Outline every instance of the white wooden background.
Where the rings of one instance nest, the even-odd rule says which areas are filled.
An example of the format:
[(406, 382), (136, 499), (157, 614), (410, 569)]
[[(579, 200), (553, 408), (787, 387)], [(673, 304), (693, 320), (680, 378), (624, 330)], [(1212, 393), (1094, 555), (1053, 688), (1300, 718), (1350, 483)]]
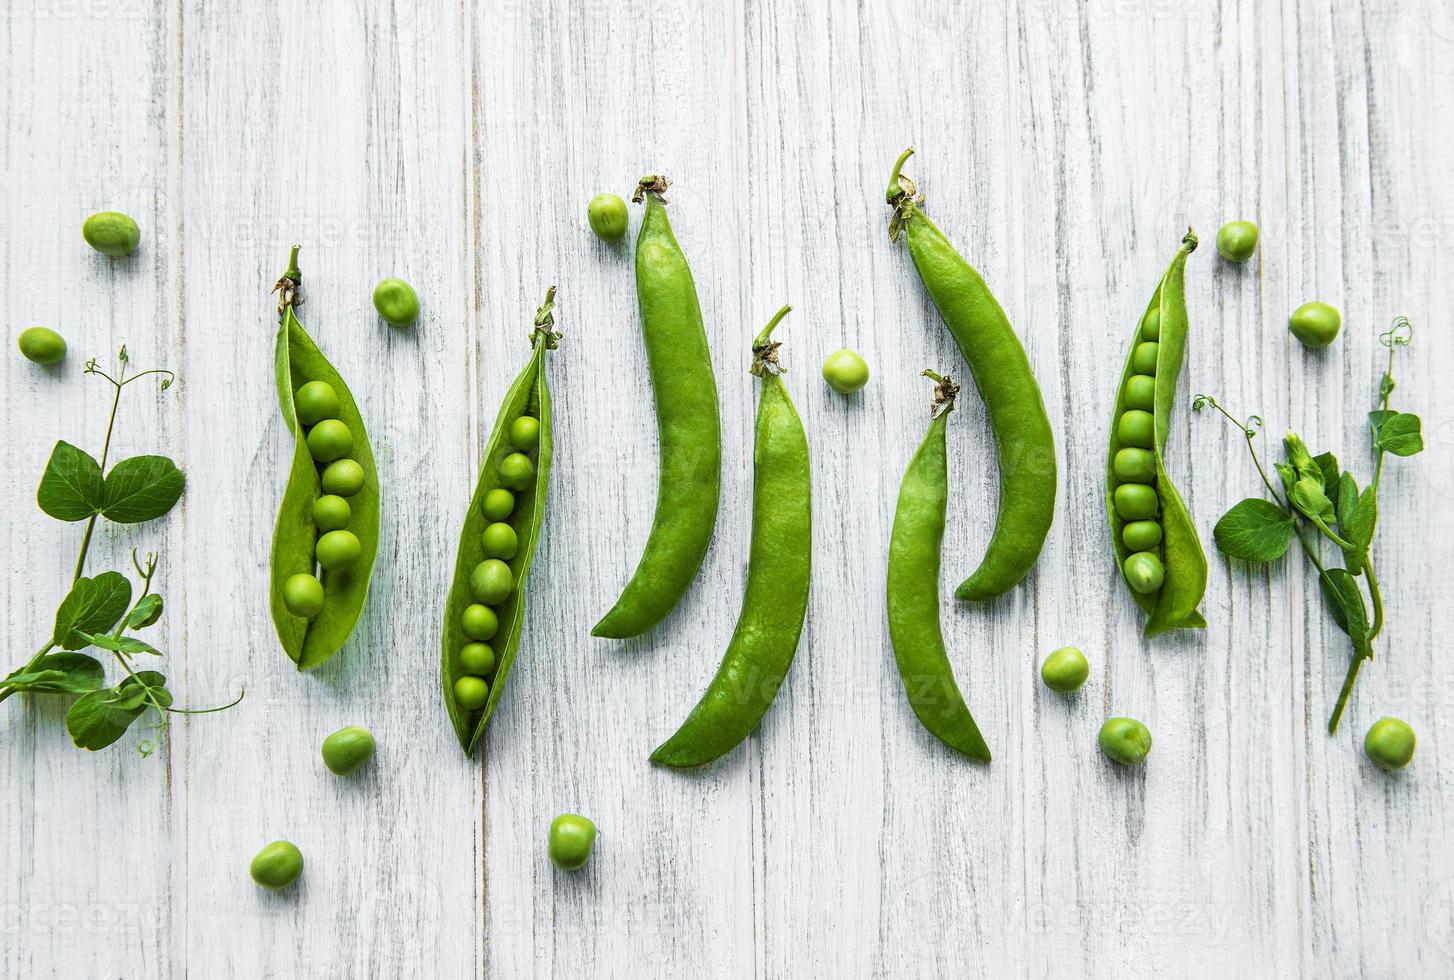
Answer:
[[(1454, 14), (1443, 0), (1274, 3), (1138, 0), (844, 3), (358, 0), (275, 3), (13, 0), (0, 21), (0, 318), (8, 339), (33, 322), (58, 327), (72, 347), (60, 369), (37, 369), (6, 347), (3, 369), (4, 634), (8, 669), (38, 646), (65, 586), (80, 534), (39, 514), (33, 492), (54, 439), (99, 448), (108, 390), (80, 369), (126, 342), (138, 364), (178, 370), (173, 391), (131, 390), (113, 452), (173, 454), (189, 477), (183, 504), (164, 522), (101, 534), (90, 568), (119, 567), (130, 547), (161, 550), (168, 671), (184, 703), (248, 696), (232, 713), (178, 720), (158, 757), (73, 749), (58, 701), (15, 698), (0, 708), (0, 973), (7, 977), (330, 977), (1447, 976), (1454, 967), (1453, 770), (1447, 567), (1454, 530), (1449, 272), (1454, 234), (1454, 102), (1447, 98)], [(1190, 221), (1204, 241), (1187, 268), (1192, 329), (1184, 392), (1209, 390), (1367, 471), (1363, 426), (1383, 359), (1375, 337), (1400, 312), (1415, 321), (1415, 346), (1399, 360), (1397, 406), (1423, 414), (1429, 453), (1389, 464), (1378, 547), (1391, 620), (1337, 738), (1323, 728), (1349, 656), (1300, 562), (1251, 573), (1213, 556), (1205, 632), (1147, 643), (1111, 560), (1100, 489), (1109, 412), (1129, 329)], [(897, 480), (924, 426), (924, 366), (961, 368), (902, 251), (886, 242), (883, 188), (891, 159), (907, 144), (931, 214), (987, 277), (1022, 335), (1052, 413), (1063, 474), (1055, 527), (1025, 586), (987, 608), (945, 607), (953, 664), (996, 757), (988, 769), (951, 755), (917, 725), (898, 686), (883, 620), (884, 563)], [(694, 267), (721, 389), (725, 466), (716, 539), (692, 591), (661, 629), (624, 645), (588, 637), (640, 554), (654, 496), (655, 438), (627, 245), (603, 246), (586, 229), (585, 201), (657, 170), (673, 177), (672, 221)], [(289, 451), (272, 392), (272, 282), (301, 241), (308, 327), (360, 398), (384, 481), (384, 535), (370, 603), (351, 643), (321, 671), (300, 677), (277, 646), (267, 612), (267, 552)], [(565, 342), (553, 363), (557, 459), (521, 658), (479, 758), (460, 756), (435, 690), (439, 616), (485, 429), (526, 353), (524, 323), (554, 281)], [(745, 371), (749, 338), (785, 300), (788, 379), (814, 448), (816, 570), (809, 621), (792, 675), (758, 733), (719, 766), (683, 775), (645, 763), (712, 675), (738, 610), (747, 548), (754, 382)], [(1207, 543), (1217, 515), (1259, 486), (1236, 432), (1180, 405), (1170, 463)], [(997, 480), (983, 413), (971, 397), (956, 418), (944, 595), (983, 551)], [(543, 847), (549, 819), (573, 809), (601, 827), (595, 860), (578, 875), (555, 872)], [(1361, 735), (1383, 713), (1407, 718), (1421, 739), (1413, 767), (1390, 777), (1362, 758)], [(1094, 734), (1108, 713), (1141, 717), (1156, 736), (1148, 766), (1124, 772), (1099, 757)], [(322, 770), (318, 742), (342, 724), (368, 725), (381, 744), (375, 765), (352, 781)], [(111, 262), (83, 245), (81, 219), (98, 208), (130, 211), (144, 230), (139, 253)], [(247, 879), (248, 859), (276, 836), (299, 843), (308, 869), (293, 891), (269, 895)], [(1282, 327), (1289, 310), (1315, 297), (1343, 308), (1344, 335), (1325, 353), (1303, 351)], [(1081, 645), (1094, 665), (1085, 691), (1065, 700), (1037, 683), (1038, 658), (1060, 644)], [(394, 332), (372, 314), (370, 288), (386, 274), (411, 280), (425, 305), (415, 329)], [(874, 368), (869, 388), (848, 400), (826, 389), (816, 365), (840, 345), (860, 349)], [(1222, 221), (1255, 218), (1265, 237), (1253, 264), (1229, 268), (1210, 245)]]

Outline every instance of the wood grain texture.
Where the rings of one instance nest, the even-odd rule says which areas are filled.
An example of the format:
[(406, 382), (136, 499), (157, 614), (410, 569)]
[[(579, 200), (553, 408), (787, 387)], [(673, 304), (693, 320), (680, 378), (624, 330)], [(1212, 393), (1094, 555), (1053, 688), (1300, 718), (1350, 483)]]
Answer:
[[(7, 660), (28, 658), (64, 589), (80, 536), (34, 508), (34, 487), (57, 437), (98, 452), (108, 392), (80, 368), (126, 343), (138, 365), (178, 369), (178, 387), (129, 389), (112, 457), (166, 451), (187, 471), (187, 495), (167, 520), (100, 534), (89, 568), (121, 567), (131, 547), (163, 552), (165, 668), (185, 704), (248, 696), (232, 713), (177, 720), (158, 757), (76, 751), (63, 730), (64, 703), (20, 697), (0, 706), (0, 755), (11, 802), (0, 810), (0, 976), (79, 976), (1445, 976), (1454, 969), (1450, 683), (1440, 652), (1454, 625), (1442, 585), (1454, 527), (1449, 267), (1454, 255), (1454, 106), (1443, 94), (1454, 16), (1435, 0), (1386, 5), (1183, 3), (673, 3), (324, 0), (311, 4), (71, 4), (29, 0), (6, 10), (0, 66), (0, 305), (8, 338), (35, 322), (57, 327), (72, 346), (59, 369), (2, 356)], [(1364, 421), (1385, 357), (1375, 338), (1399, 312), (1415, 322), (1415, 345), (1398, 360), (1396, 405), (1423, 415), (1428, 453), (1388, 463), (1377, 552), (1391, 613), (1338, 737), (1324, 731), (1348, 657), (1301, 563), (1254, 571), (1212, 556), (1205, 633), (1147, 640), (1112, 563), (1101, 494), (1107, 428), (1126, 335), (1189, 222), (1203, 238), (1186, 271), (1192, 332), (1167, 461), (1209, 548), (1216, 516), (1259, 485), (1235, 430), (1189, 410), (1196, 391), (1303, 435), (1366, 475)], [(951, 588), (983, 552), (992, 523), (997, 473), (983, 409), (968, 391), (952, 424), (943, 626), (960, 685), (996, 757), (990, 768), (965, 763), (917, 725), (895, 674), (881, 605), (893, 499), (929, 404), (924, 366), (964, 372), (902, 248), (888, 243), (883, 188), (893, 156), (909, 144), (927, 211), (985, 277), (1023, 338), (1050, 410), (1062, 477), (1055, 524), (1038, 567), (1018, 590), (987, 606), (953, 604)], [(271, 390), (272, 286), (294, 241), (303, 244), (304, 324), (355, 391), (379, 460), (384, 529), (370, 602), (350, 644), (321, 670), (299, 676), (278, 646), (267, 616), (267, 550), (289, 450)], [(696, 584), (661, 628), (627, 643), (588, 634), (630, 574), (651, 522), (657, 443), (631, 277), (631, 249), (590, 235), (584, 203), (652, 171), (672, 177), (670, 217), (697, 279), (722, 401), (724, 465), (718, 532)], [(559, 283), (562, 347), (550, 365), (557, 457), (519, 662), (477, 759), (459, 756), (437, 693), (436, 642), (459, 527), (498, 402), (527, 352), (528, 321), (548, 284)], [(783, 302), (786, 379), (813, 447), (815, 578), (804, 641), (777, 702), (745, 745), (702, 773), (658, 771), (644, 761), (712, 677), (738, 611), (749, 541), (753, 380), (747, 373), (750, 337)], [(544, 831), (559, 811), (588, 813), (602, 832), (588, 868), (562, 875), (545, 858)], [(1390, 777), (1362, 758), (1361, 735), (1382, 714), (1407, 718), (1421, 739), (1414, 766)], [(1126, 773), (1099, 757), (1094, 733), (1109, 713), (1139, 716), (1156, 736), (1148, 766)], [(277, 836), (299, 843), (308, 868), (295, 890), (266, 895), (245, 876), (251, 854)], [(94, 209), (128, 210), (144, 229), (138, 254), (110, 261), (84, 247), (79, 223)], [(349, 723), (375, 731), (379, 759), (355, 780), (332, 778), (317, 755), (323, 736)], [(1328, 351), (1306, 352), (1282, 328), (1289, 310), (1316, 297), (1344, 310), (1345, 333)], [(1082, 646), (1094, 667), (1085, 690), (1065, 699), (1038, 684), (1039, 657), (1064, 643)], [(371, 311), (372, 283), (394, 274), (415, 284), (425, 312), (413, 330), (393, 331)], [(822, 358), (844, 345), (864, 352), (875, 374), (866, 390), (843, 399), (816, 377)], [(1214, 254), (1216, 227), (1237, 216), (1258, 220), (1264, 239), (1252, 263), (1232, 268)]]

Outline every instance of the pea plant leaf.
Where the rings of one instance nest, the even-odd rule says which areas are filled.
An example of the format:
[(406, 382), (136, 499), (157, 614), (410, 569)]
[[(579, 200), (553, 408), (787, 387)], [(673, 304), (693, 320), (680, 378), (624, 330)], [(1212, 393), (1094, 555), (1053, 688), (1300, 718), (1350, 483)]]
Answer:
[(1291, 465), (1284, 463), (1274, 463), (1274, 468), (1278, 474), (1283, 485), (1285, 491), (1290, 495), (1297, 480), (1297, 473)]
[(60, 653), (46, 655), (29, 668), (22, 668), (0, 680), (0, 690), (8, 689), (38, 693), (69, 693), (82, 694), (102, 688), (104, 681), (104, 669), (96, 659), (81, 653)]
[(1395, 410), (1381, 409), (1368, 412), (1368, 420), (1372, 429), (1376, 447), (1377, 438), (1382, 427), (1387, 420), (1398, 414)]
[(90, 644), (85, 635), (106, 633), (125, 615), (130, 604), (132, 585), (126, 577), (115, 571), (107, 571), (93, 578), (80, 577), (57, 609), (52, 642), (66, 650), (78, 650)]
[(1326, 522), (1333, 519), (1333, 507), (1319, 482), (1311, 478), (1299, 478), (1293, 486), (1290, 493), (1290, 499), (1294, 507), (1306, 516)]
[(1218, 549), (1230, 557), (1255, 562), (1269, 562), (1282, 557), (1288, 549), (1294, 535), (1295, 523), (1293, 516), (1272, 501), (1260, 498), (1247, 498), (1235, 505), (1223, 515), (1214, 528), (1214, 536)]
[(1421, 431), (1421, 421), (1418, 415), (1410, 413), (1393, 413), (1376, 429), (1375, 447), (1397, 456), (1406, 457), (1415, 455), (1424, 449)]
[(163, 601), (161, 595), (154, 593), (150, 593), (142, 597), (127, 616), (127, 628), (134, 630), (148, 627), (156, 623), (160, 617), (163, 609)]
[(133, 722), (153, 705), (147, 696), (149, 688), (153, 697), (164, 707), (169, 707), (173, 701), (165, 686), (165, 677), (157, 671), (141, 671), (136, 676), (140, 681), (129, 676), (117, 687), (93, 691), (78, 699), (67, 714), (66, 725), (75, 746), (95, 751), (115, 743)]
[(1356, 579), (1345, 569), (1332, 567), (1320, 575), (1320, 588), (1331, 615), (1341, 630), (1353, 640), (1355, 651), (1359, 656), (1366, 656), (1369, 648), (1367, 609)]
[(124, 636), (114, 636), (108, 633), (88, 634), (76, 632), (90, 644), (102, 649), (129, 655), (140, 654), (161, 655), (161, 651), (146, 643), (134, 637)]
[(104, 505), (100, 512), (110, 520), (120, 523), (139, 523), (163, 516), (176, 504), (184, 488), (184, 476), (171, 460), (165, 456), (145, 455), (130, 458), (117, 463), (106, 476), (104, 482)]
[(1336, 510), (1338, 503), (1340, 491), (1340, 471), (1338, 461), (1332, 452), (1324, 452), (1312, 458), (1322, 474), (1322, 480), (1325, 491)]
[(37, 492), (37, 503), (46, 514), (59, 520), (73, 522), (87, 519), (100, 511), (104, 503), (104, 482), (99, 464), (88, 453), (65, 441), (58, 441), (53, 449)]
[(1372, 518), (1364, 514), (1365, 503), (1376, 515), (1376, 502), (1371, 488), (1361, 497), (1355, 480), (1351, 473), (1345, 471), (1339, 481), (1336, 502), (1337, 520), (1340, 536), (1352, 543), (1354, 547), (1342, 549), (1347, 569), (1354, 576), (1361, 575), (1366, 562), (1372, 534)]

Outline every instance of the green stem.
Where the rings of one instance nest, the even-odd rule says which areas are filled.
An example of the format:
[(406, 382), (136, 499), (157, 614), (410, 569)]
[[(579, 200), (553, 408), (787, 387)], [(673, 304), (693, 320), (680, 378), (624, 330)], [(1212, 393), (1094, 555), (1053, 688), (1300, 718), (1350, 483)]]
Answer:
[(1379, 584), (1370, 560), (1365, 559), (1364, 571), (1368, 581), (1368, 585), (1373, 608), (1373, 619), (1368, 636), (1370, 644), (1380, 633), (1384, 623), (1384, 607)]
[[(109, 448), (113, 433), (123, 387), (126, 383), (126, 372), (127, 362), (122, 360), (118, 379), (107, 378), (114, 386), (113, 402), (110, 410), (100, 463), (100, 469), (104, 473), (109, 454)], [(92, 514), (88, 520), (83, 536), (83, 540), (73, 573), (72, 586), (83, 576), (85, 562), (98, 514)]]
[(892, 206), (907, 193), (901, 185), (900, 178), (902, 167), (909, 158), (915, 151), (910, 147), (903, 151), (894, 163), (886, 193), (886, 202)]
[(1359, 655), (1355, 654), (1347, 673), (1328, 725), (1328, 731), (1330, 735), (1335, 735), (1351, 694), (1352, 689), (1365, 658)]
[[(43, 646), (19, 672), (26, 673), (32, 671), (45, 656), (54, 648), (55, 644), (53, 640)], [(14, 688), (8, 688), (0, 693), (0, 703), (17, 693)]]
[(784, 305), (772, 318), (756, 337), (753, 342), (752, 347), (756, 350), (767, 345), (771, 334), (776, 327), (792, 309), (792, 305)]

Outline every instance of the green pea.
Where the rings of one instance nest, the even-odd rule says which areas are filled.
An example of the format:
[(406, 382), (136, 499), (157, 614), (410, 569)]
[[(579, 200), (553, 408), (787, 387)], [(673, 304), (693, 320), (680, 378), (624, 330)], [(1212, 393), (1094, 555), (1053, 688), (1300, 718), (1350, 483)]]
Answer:
[(1250, 259), (1256, 250), (1259, 234), (1257, 226), (1251, 222), (1243, 220), (1236, 220), (1226, 224), (1220, 229), (1216, 238), (1216, 248), (1220, 255), (1229, 262), (1242, 263)]
[(1155, 457), (1150, 450), (1131, 447), (1119, 449), (1113, 458), (1113, 473), (1118, 480), (1129, 483), (1154, 483), (1157, 475)]
[(284, 605), (292, 615), (311, 619), (323, 610), (325, 594), (322, 584), (314, 575), (306, 573), (297, 573), (285, 580), (282, 591)]
[(1125, 524), (1122, 531), (1122, 541), (1127, 548), (1132, 551), (1148, 551), (1160, 544), (1163, 534), (1160, 524), (1152, 520), (1136, 520)]
[(1137, 374), (1128, 377), (1124, 390), (1124, 401), (1127, 407), (1133, 409), (1138, 409), (1150, 412), (1154, 409), (1155, 399), (1155, 378), (1150, 376)]
[(540, 424), (538, 419), (531, 416), (521, 416), (512, 421), (509, 430), (509, 442), (512, 447), (526, 453), (539, 447)]
[(1129, 555), (1125, 561), (1123, 570), (1128, 583), (1132, 589), (1141, 594), (1153, 593), (1162, 587), (1165, 576), (1164, 567), (1160, 559), (1154, 552), (1143, 551)]
[(319, 564), (325, 569), (330, 570), (351, 565), (361, 556), (362, 550), (360, 540), (349, 530), (332, 530), (322, 535), (318, 540), (316, 547), (316, 554)]
[(294, 396), (295, 411), (299, 421), (306, 426), (313, 426), (325, 420), (338, 418), (341, 407), (340, 400), (334, 388), (328, 382), (315, 380), (308, 382), (298, 389)]
[(293, 844), (285, 840), (278, 840), (267, 845), (254, 857), (250, 865), (250, 875), (256, 883), (270, 889), (282, 889), (292, 884), (301, 875), (303, 868), (303, 858), (298, 848)]
[(420, 306), (416, 292), (408, 283), (401, 279), (391, 277), (381, 280), (374, 289), (372, 299), (376, 310), (382, 318), (395, 327), (406, 327), (414, 323), (418, 317)]
[(462, 676), (455, 681), (454, 690), (456, 701), (463, 709), (471, 711), (480, 709), (486, 704), (489, 694), (489, 685), (484, 679), (476, 676)]
[(85, 220), (82, 231), (84, 240), (95, 250), (112, 257), (128, 256), (138, 248), (140, 240), (140, 231), (135, 221), (123, 212), (96, 212)]
[(1132, 370), (1139, 375), (1156, 375), (1159, 344), (1154, 341), (1140, 342), (1134, 350), (1132, 358)]
[(470, 642), (461, 648), (459, 654), (459, 662), (462, 670), (470, 674), (482, 676), (488, 676), (494, 671), (496, 658), (493, 648), (488, 644), (481, 642)]
[(513, 511), (515, 503), (514, 495), (508, 490), (503, 488), (495, 488), (487, 492), (482, 500), (481, 508), (484, 515), (490, 521), (502, 521), (509, 517)]
[(469, 639), (477, 641), (487, 641), (493, 639), (497, 632), (499, 624), (498, 617), (494, 610), (485, 605), (476, 603), (466, 607), (462, 614), (461, 629)]
[(1153, 414), (1143, 410), (1133, 409), (1123, 413), (1119, 419), (1117, 433), (1119, 441), (1125, 445), (1149, 449), (1154, 447), (1155, 422)]
[(518, 548), (518, 536), (512, 527), (505, 523), (498, 522), (488, 525), (482, 534), (482, 542), (485, 555), (490, 558), (496, 558), (508, 560), (514, 557)]
[(548, 848), (550, 859), (563, 870), (576, 870), (583, 866), (590, 858), (597, 832), (593, 822), (581, 815), (567, 813), (557, 816), (550, 825)]
[(1085, 682), (1089, 674), (1089, 664), (1083, 653), (1075, 647), (1063, 647), (1054, 651), (1043, 660), (1041, 667), (1041, 677), (1045, 684), (1053, 690), (1060, 693), (1071, 693), (1079, 689)]
[(825, 380), (833, 389), (841, 394), (849, 394), (863, 388), (869, 380), (869, 368), (865, 360), (856, 352), (845, 348), (829, 355), (822, 365), (822, 374)]
[(42, 365), (52, 365), (60, 362), (66, 354), (67, 346), (63, 338), (55, 331), (45, 327), (33, 326), (22, 331), (18, 338), (18, 346), (23, 356), (34, 363)]
[(323, 742), (321, 752), (325, 766), (333, 773), (342, 776), (352, 775), (365, 765), (372, 757), (375, 751), (375, 740), (369, 731), (359, 726), (349, 726), (331, 734)]
[(473, 596), (480, 602), (490, 605), (498, 605), (508, 598), (513, 588), (513, 576), (509, 567), (505, 562), (491, 558), (478, 563), (471, 574), (470, 585)]
[(1123, 484), (1116, 487), (1113, 493), (1113, 502), (1116, 513), (1124, 521), (1138, 521), (1151, 518), (1156, 515), (1159, 503), (1156, 491), (1152, 487), (1142, 484)]
[(1114, 717), (1107, 720), (1099, 730), (1098, 741), (1102, 752), (1109, 758), (1123, 765), (1132, 766), (1141, 764), (1149, 753), (1152, 743), (1151, 734), (1145, 725), (1135, 719), (1120, 717)]
[(354, 459), (340, 459), (330, 464), (324, 469), (321, 479), (322, 487), (326, 493), (347, 497), (357, 494), (362, 488), (365, 480), (364, 468)]
[(501, 481), (507, 487), (513, 490), (526, 490), (532, 485), (535, 473), (534, 467), (528, 456), (522, 453), (516, 452), (506, 455), (500, 462), (498, 470)]
[(617, 195), (609, 193), (601, 193), (592, 198), (588, 205), (588, 221), (593, 232), (602, 240), (611, 241), (619, 240), (626, 234), (628, 223), (628, 210), (625, 201)]
[(1373, 724), (1365, 737), (1364, 748), (1368, 758), (1381, 768), (1392, 771), (1404, 768), (1410, 763), (1414, 755), (1416, 744), (1415, 734), (1410, 726), (1402, 720), (1385, 716)]
[(314, 426), (308, 434), (306, 441), (311, 455), (319, 463), (328, 463), (348, 456), (352, 450), (354, 441), (353, 436), (347, 425), (338, 419), (326, 419)]
[(1336, 308), (1328, 304), (1314, 301), (1302, 305), (1295, 310), (1289, 320), (1289, 329), (1296, 338), (1308, 348), (1322, 348), (1328, 346), (1336, 339), (1341, 327), (1341, 315)]
[(332, 494), (321, 496), (313, 502), (312, 511), (314, 524), (319, 530), (328, 531), (346, 528), (351, 518), (351, 509), (346, 499)]
[(1143, 341), (1158, 341), (1160, 332), (1160, 316), (1159, 307), (1152, 307), (1144, 316), (1140, 326), (1140, 336)]

